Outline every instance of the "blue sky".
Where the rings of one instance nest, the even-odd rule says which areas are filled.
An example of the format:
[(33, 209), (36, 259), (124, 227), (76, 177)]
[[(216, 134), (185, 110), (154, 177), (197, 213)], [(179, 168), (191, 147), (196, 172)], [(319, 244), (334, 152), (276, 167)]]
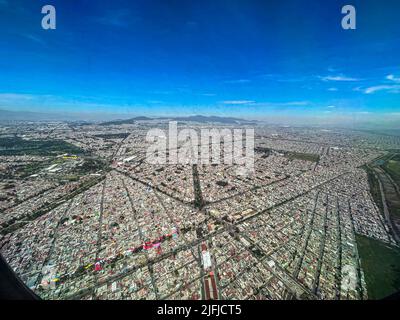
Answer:
[[(400, 1), (356, 0), (347, 1), (267, 0), (257, 1), (225, 0), (133, 0), (129, 1), (61, 0), (0, 0), (0, 109), (57, 112), (131, 113), (139, 115), (206, 114), (240, 116), (250, 118), (289, 117), (327, 117), (340, 120), (344, 117), (355, 117), (400, 119)], [(357, 11), (357, 30), (342, 30), (341, 25), (341, 7), (346, 4), (353, 4)], [(41, 7), (46, 4), (55, 5), (57, 12), (57, 30), (43, 30), (41, 26)]]

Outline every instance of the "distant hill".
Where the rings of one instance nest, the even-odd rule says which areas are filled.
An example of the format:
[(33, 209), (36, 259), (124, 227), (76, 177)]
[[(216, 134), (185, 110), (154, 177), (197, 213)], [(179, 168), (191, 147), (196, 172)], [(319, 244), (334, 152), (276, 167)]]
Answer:
[(229, 117), (210, 116), (196, 115), (193, 116), (175, 117), (158, 117), (152, 118), (141, 116), (143, 117), (138, 117), (127, 119), (117, 120), (105, 122), (101, 123), (101, 125), (114, 125), (129, 124), (133, 124), (138, 121), (149, 120), (168, 120), (186, 122), (192, 122), (207, 123), (214, 122), (228, 124), (253, 124), (257, 121), (246, 120), (237, 118)]
[(252, 124), (256, 122), (257, 121), (253, 121), (236, 118), (230, 117), (209, 116), (195, 115), (196, 116), (178, 117), (172, 118), (172, 120), (179, 121), (187, 121), (198, 122), (202, 123), (215, 122), (229, 124)]
[(100, 123), (100, 125), (106, 126), (109, 125), (114, 125), (129, 124), (133, 124), (139, 121), (153, 120), (154, 119), (147, 117), (143, 116), (140, 116), (136, 117), (127, 119), (115, 120)]
[[(0, 110), (0, 121), (4, 122), (15, 121), (91, 121), (100, 121), (106, 117), (104, 114), (68, 113), (47, 113), (23, 111)], [(173, 117), (153, 117), (139, 116), (130, 118), (120, 119), (127, 115), (107, 114), (107, 117), (113, 116), (115, 120), (102, 122), (99, 124), (105, 126), (112, 125), (133, 124), (139, 121), (162, 120), (169, 120), (183, 122), (213, 123), (234, 124), (253, 124), (258, 121), (247, 120), (231, 117), (209, 116), (198, 115)]]

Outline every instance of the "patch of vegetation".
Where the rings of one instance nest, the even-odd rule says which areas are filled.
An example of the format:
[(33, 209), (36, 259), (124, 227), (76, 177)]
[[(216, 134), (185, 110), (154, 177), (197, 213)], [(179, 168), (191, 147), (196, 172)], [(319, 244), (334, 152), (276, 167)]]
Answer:
[(385, 164), (383, 167), (385, 171), (389, 174), (399, 187), (400, 185), (400, 156), (397, 155), (387, 162)]
[(269, 156), (271, 152), (271, 149), (269, 148), (261, 147), (257, 147), (254, 149), (256, 153), (260, 153), (266, 156)]
[(397, 153), (391, 158), (392, 160), (400, 162), (400, 153), (395, 152)]
[(49, 174), (49, 172), (45, 169), (53, 165), (58, 165), (60, 171), (55, 174), (53, 172), (51, 176), (57, 178), (61, 181), (78, 181), (80, 177), (89, 174), (101, 172), (109, 169), (108, 164), (104, 161), (100, 159), (90, 158), (83, 158), (79, 157), (70, 159), (70, 158), (59, 157), (53, 158), (45, 161), (34, 161), (27, 164), (19, 165), (15, 167), (13, 177), (17, 176), (22, 179), (26, 178), (38, 173)]
[(396, 247), (391, 246), (380, 241), (359, 235), (356, 235), (357, 246), (361, 261), (361, 265), (364, 272), (368, 295), (369, 299), (382, 299), (400, 290), (400, 249)]
[(391, 214), (396, 220), (400, 219), (400, 200), (398, 190), (400, 186), (400, 155), (398, 154), (387, 155), (387, 158), (384, 163), (380, 166), (386, 173), (392, 179), (382, 176), (382, 183), (383, 183), (388, 207)]
[(74, 182), (79, 181), (79, 176), (77, 175), (69, 174), (71, 175), (67, 175), (63, 177), (66, 181), (67, 180), (71, 182)]
[(25, 140), (19, 137), (6, 137), (0, 138), (0, 155), (3, 156), (24, 155), (47, 156), (56, 155), (65, 153), (76, 154), (83, 154), (84, 152), (82, 149), (65, 141), (61, 140)]
[(137, 121), (142, 120), (152, 120), (152, 118), (149, 118), (144, 116), (140, 116), (138, 117), (137, 117), (129, 119), (115, 120), (107, 122), (100, 123), (100, 125), (105, 126), (114, 125), (131, 124), (135, 124)]
[(290, 160), (292, 160), (296, 159), (313, 162), (318, 162), (320, 158), (320, 156), (316, 154), (302, 153), (292, 152), (288, 152), (284, 155)]
[(98, 159), (93, 159), (89, 158), (84, 160), (83, 164), (78, 166), (75, 168), (74, 173), (81, 175), (83, 175), (96, 172), (102, 170), (106, 168), (106, 163)]
[(45, 161), (44, 162), (36, 161), (37, 162), (32, 162), (25, 165), (21, 166), (17, 168), (16, 173), (20, 178), (25, 178), (32, 175), (37, 173), (46, 167), (49, 166), (49, 162)]
[(128, 137), (129, 135), (129, 133), (117, 133), (111, 134), (111, 133), (109, 134), (98, 134), (94, 136), (96, 137), (106, 139), (124, 139)]
[(218, 181), (215, 183), (219, 186), (224, 187), (228, 185), (228, 182), (224, 181)]
[(376, 203), (380, 210), (383, 215), (383, 207), (381, 194), (380, 189), (379, 182), (376, 176), (373, 171), (373, 170), (366, 166), (362, 167), (366, 170), (368, 178), (368, 182), (370, 187), (370, 191), (375, 203)]

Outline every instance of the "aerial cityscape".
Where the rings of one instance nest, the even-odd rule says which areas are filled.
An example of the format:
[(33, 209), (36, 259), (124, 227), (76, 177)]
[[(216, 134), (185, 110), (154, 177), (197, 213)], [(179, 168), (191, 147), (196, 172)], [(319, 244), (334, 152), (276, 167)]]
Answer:
[[(351, 299), (364, 299), (368, 297), (365, 272), (361, 250), (365, 250), (363, 241), (398, 247), (400, 226), (398, 188), (399, 153), (387, 151), (400, 149), (400, 137), (366, 132), (283, 127), (256, 125), (254, 174), (243, 177), (235, 172), (235, 165), (170, 165), (150, 165), (145, 162), (146, 133), (150, 127), (167, 125), (165, 120), (136, 120), (125, 123), (75, 124), (58, 122), (40, 123), (22, 123), (2, 126), (1, 173), (1, 252), (10, 265), (26, 284), (43, 298), (54, 299)], [(217, 125), (227, 128), (229, 124), (186, 122), (190, 128)]]
[[(353, 1), (360, 23), (350, 31), (343, 28), (342, 0), (314, 7), (319, 14), (302, 20), (310, 8), (293, 0), (283, 1), (281, 6), (267, 1), (238, 1), (227, 6), (223, 1), (153, 1), (121, 1), (103, 6), (94, 1), (81, 1), (86, 17), (72, 15), (74, 3), (53, 0), (58, 19), (48, 30), (40, 25), (42, 4), (0, 1), (1, 26), (18, 21), (13, 30), (0, 28), (0, 39), (8, 45), (1, 49), (0, 102), (0, 255), (22, 282), (41, 299), (58, 300), (351, 300), (383, 299), (400, 291), (400, 72), (398, 51), (400, 47), (399, 2), (382, 9), (381, 16), (373, 18), (378, 1)], [(171, 126), (177, 126), (176, 142), (172, 143)], [(203, 133), (215, 133), (204, 140)], [(172, 154), (179, 155), (179, 161), (173, 161)]]

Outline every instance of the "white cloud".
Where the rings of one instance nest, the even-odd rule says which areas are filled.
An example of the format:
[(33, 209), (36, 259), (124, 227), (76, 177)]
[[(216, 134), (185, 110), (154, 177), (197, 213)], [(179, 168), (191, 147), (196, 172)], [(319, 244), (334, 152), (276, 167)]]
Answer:
[(333, 105), (329, 105), (328, 107), (327, 105), (327, 108), (331, 108), (332, 109), (337, 107)]
[(226, 101), (222, 101), (223, 104), (230, 105), (245, 105), (257, 107), (281, 107), (300, 106), (306, 106), (310, 104), (308, 101), (299, 101), (279, 102), (258, 102), (251, 100), (228, 100)]
[(374, 86), (364, 89), (364, 93), (367, 94), (371, 94), (380, 91), (387, 91), (391, 93), (399, 93), (400, 91), (400, 85), (377, 85), (379, 86)]
[(390, 80), (396, 82), (400, 82), (400, 77), (396, 77), (392, 74), (389, 75), (385, 77), (387, 78), (385, 79)]
[(333, 92), (338, 91), (338, 89), (334, 87), (330, 87), (332, 88), (328, 88), (328, 91), (332, 91)]
[(353, 82), (360, 81), (360, 79), (356, 78), (349, 77), (341, 75), (336, 75), (338, 76), (331, 76), (319, 77), (324, 81), (336, 81), (349, 82)]
[(382, 84), (378, 84), (373, 86), (367, 87), (357, 87), (352, 90), (356, 91), (359, 91), (364, 93), (365, 94), (372, 94), (377, 92), (384, 91), (390, 93), (400, 93), (400, 77), (396, 77), (395, 75), (391, 74), (390, 74), (385, 77), (386, 80), (392, 81), (390, 82), (386, 81)]
[(222, 102), (223, 104), (234, 105), (236, 105), (251, 104), (255, 103), (255, 101), (249, 100), (227, 100)]

